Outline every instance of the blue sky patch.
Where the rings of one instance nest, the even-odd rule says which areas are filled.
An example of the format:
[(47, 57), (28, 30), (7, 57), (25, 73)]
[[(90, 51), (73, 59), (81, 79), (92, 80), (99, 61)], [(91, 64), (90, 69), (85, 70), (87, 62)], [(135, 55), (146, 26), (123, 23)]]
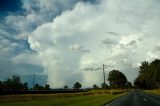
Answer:
[(22, 6), (21, 0), (0, 0), (0, 13), (1, 15), (0, 16), (5, 15), (9, 14), (7, 13), (12, 13), (16, 12), (21, 11), (21, 4)]

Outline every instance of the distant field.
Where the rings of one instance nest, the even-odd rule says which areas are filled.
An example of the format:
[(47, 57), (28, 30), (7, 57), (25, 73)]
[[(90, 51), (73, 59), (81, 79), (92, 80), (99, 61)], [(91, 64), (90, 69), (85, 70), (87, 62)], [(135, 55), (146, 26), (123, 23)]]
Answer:
[[(67, 94), (38, 94), (20, 95), (8, 95), (0, 96), (0, 106), (90, 106), (101, 106), (121, 96), (125, 94), (126, 93), (122, 93), (122, 91), (114, 90), (111, 92), (114, 94), (109, 94), (110, 91), (107, 91), (106, 90), (106, 94), (102, 94), (105, 92), (101, 90), (97, 91), (93, 91), (85, 93)], [(115, 93), (115, 95), (114, 92), (119, 92), (120, 94)], [(108, 92), (108, 95), (107, 93)]]

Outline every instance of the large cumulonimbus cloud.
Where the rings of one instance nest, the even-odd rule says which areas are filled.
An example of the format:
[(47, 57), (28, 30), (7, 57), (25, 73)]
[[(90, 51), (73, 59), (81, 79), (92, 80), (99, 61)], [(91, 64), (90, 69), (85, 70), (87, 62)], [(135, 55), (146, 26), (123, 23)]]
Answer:
[[(159, 20), (160, 13), (159, 0), (136, 0), (132, 1), (124, 0), (103, 0), (98, 4), (83, 3), (81, 2), (77, 3), (73, 9), (64, 12), (60, 15), (53, 19), (53, 21), (48, 23), (43, 24), (31, 33), (28, 39), (31, 49), (37, 52), (39, 57), (42, 61), (44, 69), (44, 72), (48, 74), (48, 83), (54, 88), (61, 87), (65, 85), (65, 84), (70, 85), (76, 81), (80, 81), (84, 87), (90, 86), (94, 84), (98, 84), (102, 83), (102, 73), (101, 69), (102, 64), (106, 64), (106, 72), (111, 70), (115, 68), (120, 70), (125, 73), (129, 80), (129, 81), (133, 81), (137, 74), (137, 68), (140, 62), (146, 60), (146, 59), (150, 61), (156, 58), (159, 58), (159, 47), (158, 45), (160, 33), (159, 29), (160, 23), (160, 18)], [(156, 52), (152, 52), (156, 50)]]

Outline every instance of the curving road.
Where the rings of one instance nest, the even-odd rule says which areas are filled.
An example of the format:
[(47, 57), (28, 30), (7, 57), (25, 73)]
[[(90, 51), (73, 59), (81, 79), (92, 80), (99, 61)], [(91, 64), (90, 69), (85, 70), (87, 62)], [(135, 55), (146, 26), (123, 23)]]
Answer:
[(128, 93), (128, 94), (124, 96), (119, 98), (112, 102), (106, 105), (107, 106), (160, 106), (160, 96), (158, 96), (150, 94), (145, 93), (139, 90), (135, 90)]

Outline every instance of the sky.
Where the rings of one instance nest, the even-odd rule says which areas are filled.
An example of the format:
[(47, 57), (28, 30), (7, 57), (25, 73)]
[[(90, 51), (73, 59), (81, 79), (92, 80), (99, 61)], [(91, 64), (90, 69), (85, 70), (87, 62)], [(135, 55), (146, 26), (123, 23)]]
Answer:
[(27, 81), (31, 87), (34, 73), (36, 76), (35, 83), (45, 84), (45, 83), (49, 84), (52, 88), (60, 88), (67, 84), (71, 88), (76, 81), (80, 82), (84, 88), (86, 87), (90, 87), (94, 84), (100, 85), (103, 81), (102, 65), (105, 64), (106, 77), (109, 72), (114, 69), (118, 69), (125, 74), (129, 81), (133, 82), (138, 74), (138, 68), (143, 60), (149, 61), (150, 62), (156, 59), (160, 58), (160, 29), (159, 31), (160, 23), (160, 0), (84, 0), (11, 0), (0, 0), (0, 77), (0, 81), (13, 75), (20, 75), (23, 81)]

